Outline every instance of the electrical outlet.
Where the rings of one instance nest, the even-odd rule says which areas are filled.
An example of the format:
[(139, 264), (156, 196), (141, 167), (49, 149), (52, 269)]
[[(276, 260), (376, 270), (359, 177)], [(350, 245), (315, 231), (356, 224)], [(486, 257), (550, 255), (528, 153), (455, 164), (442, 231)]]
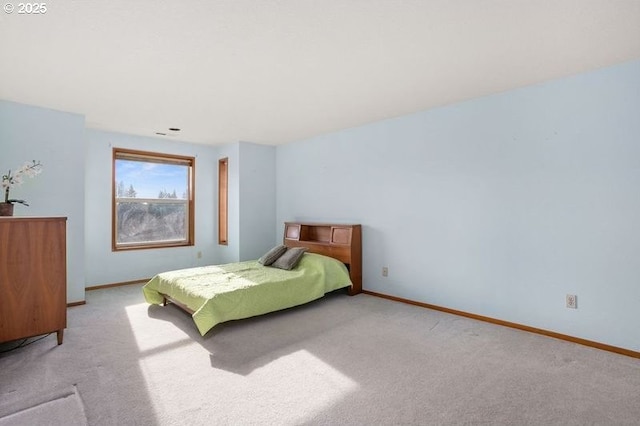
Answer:
[(386, 266), (382, 268), (382, 275), (383, 277), (387, 277), (388, 275), (388, 266), (387, 268)]
[(577, 309), (577, 295), (567, 294), (566, 297), (566, 307), (569, 308), (573, 309)]

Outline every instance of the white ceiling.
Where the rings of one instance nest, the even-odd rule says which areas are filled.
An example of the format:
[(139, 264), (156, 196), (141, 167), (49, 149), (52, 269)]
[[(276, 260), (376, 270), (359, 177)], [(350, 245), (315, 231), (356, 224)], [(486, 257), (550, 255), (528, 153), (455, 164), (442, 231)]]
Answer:
[(182, 129), (177, 139), (212, 144), (246, 141), (268, 144), (284, 143), (392, 117), (640, 58), (640, 0), (89, 0), (53, 0), (46, 3), (47, 13), (36, 15), (0, 12), (0, 98), (85, 115), (87, 127), (150, 136), (176, 126)]

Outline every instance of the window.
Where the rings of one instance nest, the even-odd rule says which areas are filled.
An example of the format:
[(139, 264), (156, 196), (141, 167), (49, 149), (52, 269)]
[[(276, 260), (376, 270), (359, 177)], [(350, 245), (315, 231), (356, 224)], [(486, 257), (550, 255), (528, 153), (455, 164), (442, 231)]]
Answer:
[(113, 148), (112, 228), (112, 247), (113, 251), (122, 250), (194, 245), (194, 180), (195, 158), (189, 157)]
[(218, 172), (218, 240), (220, 245), (228, 245), (228, 158), (219, 159)]

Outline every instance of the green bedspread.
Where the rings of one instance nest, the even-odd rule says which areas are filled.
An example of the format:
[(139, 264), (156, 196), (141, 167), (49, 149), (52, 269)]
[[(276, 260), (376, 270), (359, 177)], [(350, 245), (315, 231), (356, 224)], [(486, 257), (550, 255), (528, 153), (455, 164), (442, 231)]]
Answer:
[(344, 264), (332, 258), (315, 254), (305, 253), (296, 267), (289, 271), (261, 265), (255, 260), (221, 265), (200, 267), (173, 271), (158, 274), (143, 286), (143, 293), (147, 302), (153, 304), (163, 304), (163, 297), (160, 293), (165, 294), (193, 310), (193, 319), (202, 336), (217, 324), (226, 321), (246, 318), (300, 305), (322, 297), (325, 293), (351, 285), (348, 271)]

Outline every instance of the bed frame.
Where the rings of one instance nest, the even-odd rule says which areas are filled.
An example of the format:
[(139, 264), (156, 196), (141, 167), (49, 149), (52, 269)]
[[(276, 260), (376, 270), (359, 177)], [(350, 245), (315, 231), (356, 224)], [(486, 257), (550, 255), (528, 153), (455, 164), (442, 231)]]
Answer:
[(357, 224), (325, 224), (317, 223), (285, 222), (284, 235), (284, 244), (288, 247), (306, 247), (309, 252), (336, 258), (345, 264), (349, 270), (352, 286), (349, 291), (349, 295), (356, 295), (362, 291), (362, 258), (361, 225)]
[[(355, 295), (362, 292), (362, 260), (361, 225), (353, 224), (328, 224), (293, 222), (285, 222), (283, 242), (287, 247), (305, 247), (309, 252), (328, 256), (341, 261), (347, 266), (352, 284), (348, 291), (348, 295)], [(163, 294), (163, 307), (170, 303), (193, 315), (194, 311), (167, 295)]]

